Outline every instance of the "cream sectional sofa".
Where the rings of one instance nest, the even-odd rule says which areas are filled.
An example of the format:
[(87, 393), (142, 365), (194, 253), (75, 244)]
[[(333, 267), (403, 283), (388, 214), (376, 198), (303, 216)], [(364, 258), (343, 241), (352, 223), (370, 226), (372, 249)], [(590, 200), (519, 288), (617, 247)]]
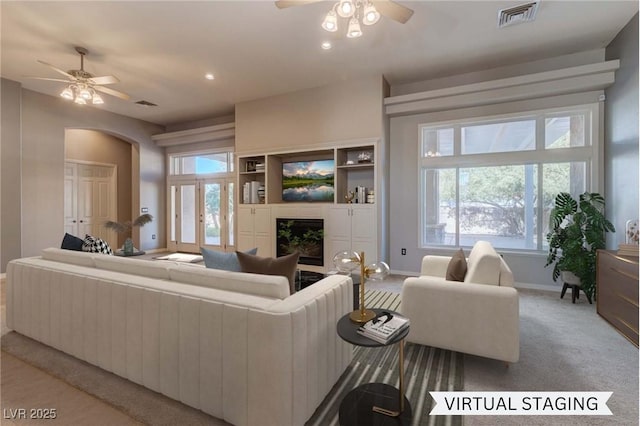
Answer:
[(331, 276), (289, 297), (289, 281), (284, 277), (221, 271), (159, 261), (155, 262), (49, 248), (44, 250), (41, 256), (10, 261), (7, 271), (7, 325), (11, 329), (134, 382), (236, 425), (302, 425), (311, 415), (352, 360), (352, 348), (338, 337), (335, 329), (338, 319), (352, 309), (353, 289), (351, 278), (344, 276)]
[(510, 362), (517, 362), (519, 358), (519, 303), (517, 290), (513, 287), (514, 279), (510, 268), (488, 241), (477, 241), (467, 259), (468, 269), (463, 282), (447, 281), (445, 277), (451, 257), (427, 255), (423, 258), (420, 277), (408, 278), (404, 281), (401, 293), (401, 312), (411, 320), (411, 332), (407, 339), (412, 342)]

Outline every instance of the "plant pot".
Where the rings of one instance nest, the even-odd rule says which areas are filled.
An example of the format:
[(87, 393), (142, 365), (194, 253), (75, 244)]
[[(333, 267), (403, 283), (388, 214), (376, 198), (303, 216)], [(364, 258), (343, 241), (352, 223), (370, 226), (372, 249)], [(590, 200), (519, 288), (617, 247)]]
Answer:
[(573, 273), (569, 271), (561, 271), (561, 278), (564, 283), (571, 285), (576, 285), (580, 286), (581, 284), (580, 278), (578, 277)]

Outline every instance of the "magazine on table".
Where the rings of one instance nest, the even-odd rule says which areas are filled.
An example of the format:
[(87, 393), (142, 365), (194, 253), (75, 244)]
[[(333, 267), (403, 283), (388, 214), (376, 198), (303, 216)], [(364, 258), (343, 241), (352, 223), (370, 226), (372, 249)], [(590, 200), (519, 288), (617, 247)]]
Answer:
[(358, 328), (358, 334), (362, 335), (383, 344), (387, 343), (403, 330), (409, 326), (409, 319), (400, 315), (387, 312), (382, 312), (371, 320), (367, 322)]

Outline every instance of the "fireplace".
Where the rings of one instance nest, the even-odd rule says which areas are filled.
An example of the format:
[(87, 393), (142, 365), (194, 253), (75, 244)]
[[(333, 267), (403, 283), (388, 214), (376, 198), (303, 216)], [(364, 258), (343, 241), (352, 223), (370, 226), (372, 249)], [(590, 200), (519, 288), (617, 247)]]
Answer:
[(299, 251), (300, 255), (298, 263), (307, 265), (324, 266), (324, 230), (323, 219), (300, 219), (276, 218), (276, 225), (277, 244), (276, 253), (278, 257)]

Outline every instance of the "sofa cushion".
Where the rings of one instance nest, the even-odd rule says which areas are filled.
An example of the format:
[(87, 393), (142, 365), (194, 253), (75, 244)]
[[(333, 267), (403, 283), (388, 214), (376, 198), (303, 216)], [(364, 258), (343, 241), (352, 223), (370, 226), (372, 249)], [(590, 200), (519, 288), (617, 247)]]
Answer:
[(450, 281), (464, 281), (465, 276), (467, 272), (467, 264), (465, 256), (463, 250), (459, 249), (451, 258), (448, 265), (445, 278)]
[(299, 257), (299, 251), (294, 253), (276, 258), (262, 257), (236, 251), (242, 272), (246, 272), (269, 275), (279, 275), (287, 278), (290, 286), (290, 294), (295, 294), (295, 274)]
[(169, 274), (172, 281), (229, 291), (277, 299), (281, 299), (286, 298), (289, 294), (289, 285), (288, 281), (285, 277), (261, 275), (204, 268), (199, 268), (189, 264), (176, 264), (169, 267)]
[(60, 262), (64, 263), (90, 267), (95, 267), (94, 256), (92, 253), (84, 252), (80, 252), (55, 248), (42, 249), (42, 255), (43, 259)]
[[(209, 268), (230, 271), (240, 272), (241, 270), (236, 253), (234, 252), (228, 253), (212, 250), (201, 246), (200, 250), (204, 260), (205, 266)], [(257, 248), (255, 248), (245, 252), (245, 253), (255, 255), (257, 252)]]
[(163, 279), (168, 280), (170, 277), (168, 267), (169, 266), (161, 262), (156, 262), (147, 260), (131, 259), (126, 257), (110, 256), (95, 256), (94, 261), (97, 268), (110, 271), (126, 273), (150, 278)]
[(113, 251), (107, 242), (100, 238), (94, 237), (86, 233), (82, 248), (83, 251), (94, 253), (98, 253), (110, 255), (114, 255)]
[(471, 251), (467, 260), (468, 269), (464, 281), (471, 283), (476, 283), (492, 285), (500, 285), (500, 269), (501, 259), (490, 243), (486, 241), (477, 241)]
[(65, 232), (61, 245), (61, 249), (71, 250), (76, 251), (82, 251), (84, 241), (80, 238)]

